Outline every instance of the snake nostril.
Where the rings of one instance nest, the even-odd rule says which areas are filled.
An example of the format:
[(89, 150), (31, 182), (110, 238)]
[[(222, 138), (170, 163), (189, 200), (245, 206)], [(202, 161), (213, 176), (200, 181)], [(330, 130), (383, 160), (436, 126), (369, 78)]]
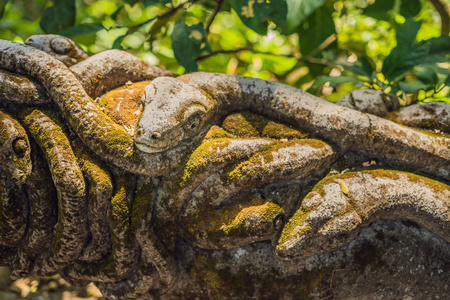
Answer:
[(145, 131), (141, 128), (137, 129), (137, 131), (135, 132), (135, 136), (138, 137), (142, 136), (144, 132)]
[(151, 138), (155, 140), (160, 138), (161, 136), (161, 134), (157, 132), (154, 132), (151, 134)]

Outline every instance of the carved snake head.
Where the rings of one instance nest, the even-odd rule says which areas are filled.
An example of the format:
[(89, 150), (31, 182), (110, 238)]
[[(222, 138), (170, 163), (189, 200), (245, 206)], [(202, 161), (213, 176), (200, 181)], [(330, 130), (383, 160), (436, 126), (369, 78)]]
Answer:
[(17, 121), (7, 114), (1, 111), (0, 112), (0, 161), (3, 162), (0, 166), (0, 170), (6, 174), (7, 178), (18, 184), (22, 184), (31, 173), (32, 167), (30, 153), (31, 153), (30, 144), (26, 133), (22, 126)]
[(69, 67), (89, 57), (89, 55), (76, 43), (70, 39), (59, 35), (50, 34), (46, 35), (34, 35), (28, 38), (24, 43), (33, 47), (43, 51), (51, 55), (62, 62)]
[(200, 91), (192, 86), (180, 80), (170, 77), (159, 77), (145, 88), (145, 93), (142, 99), (143, 104), (141, 112), (136, 122), (134, 139), (137, 147), (142, 151), (148, 153), (161, 152), (174, 147), (182, 141), (190, 138), (198, 134), (203, 127), (207, 124), (214, 112), (215, 102)]

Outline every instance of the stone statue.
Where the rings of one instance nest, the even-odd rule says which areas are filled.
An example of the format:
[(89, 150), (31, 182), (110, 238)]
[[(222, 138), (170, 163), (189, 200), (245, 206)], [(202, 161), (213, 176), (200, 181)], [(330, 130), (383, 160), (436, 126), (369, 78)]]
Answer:
[[(149, 65), (124, 51), (110, 50), (90, 57), (76, 43), (59, 35), (32, 36), (23, 44), (0, 40), (0, 136), (1, 140), (0, 265), (10, 266), (14, 278), (35, 274), (46, 276), (59, 273), (70, 283), (79, 285), (95, 282), (107, 299), (244, 299), (338, 299), (410, 296), (419, 298), (448, 295), (450, 288), (450, 103), (420, 104), (401, 109), (395, 96), (372, 90), (353, 91), (335, 105), (290, 86), (253, 78), (200, 72), (181, 76)], [(405, 276), (409, 271), (418, 283), (411, 285)], [(413, 260), (422, 262), (415, 270)], [(376, 283), (366, 283), (370, 276)]]

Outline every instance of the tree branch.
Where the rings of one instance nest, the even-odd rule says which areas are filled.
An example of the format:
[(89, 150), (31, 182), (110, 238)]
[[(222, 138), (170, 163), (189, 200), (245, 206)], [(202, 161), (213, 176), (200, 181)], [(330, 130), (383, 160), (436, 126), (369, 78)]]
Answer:
[(145, 21), (135, 25), (131, 26), (118, 26), (113, 28), (123, 28), (128, 27), (130, 32), (131, 31), (137, 29), (140, 27), (160, 18), (163, 18), (168, 17), (172, 15), (180, 9), (184, 8), (187, 4), (194, 4), (200, 0), (192, 0), (194, 1), (189, 1), (182, 3), (177, 6), (173, 7), (169, 10), (162, 14)]
[(335, 41), (336, 41), (337, 37), (337, 36), (335, 33), (331, 35), (326, 39), (316, 48), (307, 56), (312, 57), (313, 57), (320, 53), (322, 51)]
[(429, 0), (432, 4), (439, 14), (441, 19), (441, 35), (446, 36), (448, 36), (450, 32), (450, 27), (449, 6), (444, 3), (443, 3), (439, 0)]
[(244, 48), (240, 48), (231, 50), (218, 50), (205, 55), (201, 56), (196, 59), (196, 61), (200, 61), (208, 58), (218, 54), (231, 54), (238, 53), (244, 51), (250, 51), (256, 54), (270, 55), (275, 56), (281, 56), (289, 58), (295, 58), (299, 61), (319, 65), (331, 67), (335, 67), (335, 65), (328, 61), (324, 59), (320, 59), (308, 56), (309, 57), (303, 57), (298, 55), (292, 54), (279, 54), (273, 53), (254, 50), (253, 48), (249, 47), (242, 47)]
[(207, 36), (209, 33), (210, 27), (214, 20), (216, 16), (220, 11), (223, 5), (224, 0), (218, 0), (218, 2), (217, 6), (207, 23), (205, 28), (206, 34)]

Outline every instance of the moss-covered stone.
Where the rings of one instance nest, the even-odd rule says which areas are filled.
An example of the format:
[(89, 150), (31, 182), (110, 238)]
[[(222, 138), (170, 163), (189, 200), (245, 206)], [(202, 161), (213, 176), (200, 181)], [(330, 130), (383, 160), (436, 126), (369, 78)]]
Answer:
[(307, 133), (302, 132), (287, 125), (275, 122), (261, 116), (245, 111), (244, 112), (233, 114), (229, 116), (224, 120), (222, 125), (225, 130), (234, 135), (242, 138), (259, 137), (263, 137), (279, 139), (302, 139), (308, 137)]

